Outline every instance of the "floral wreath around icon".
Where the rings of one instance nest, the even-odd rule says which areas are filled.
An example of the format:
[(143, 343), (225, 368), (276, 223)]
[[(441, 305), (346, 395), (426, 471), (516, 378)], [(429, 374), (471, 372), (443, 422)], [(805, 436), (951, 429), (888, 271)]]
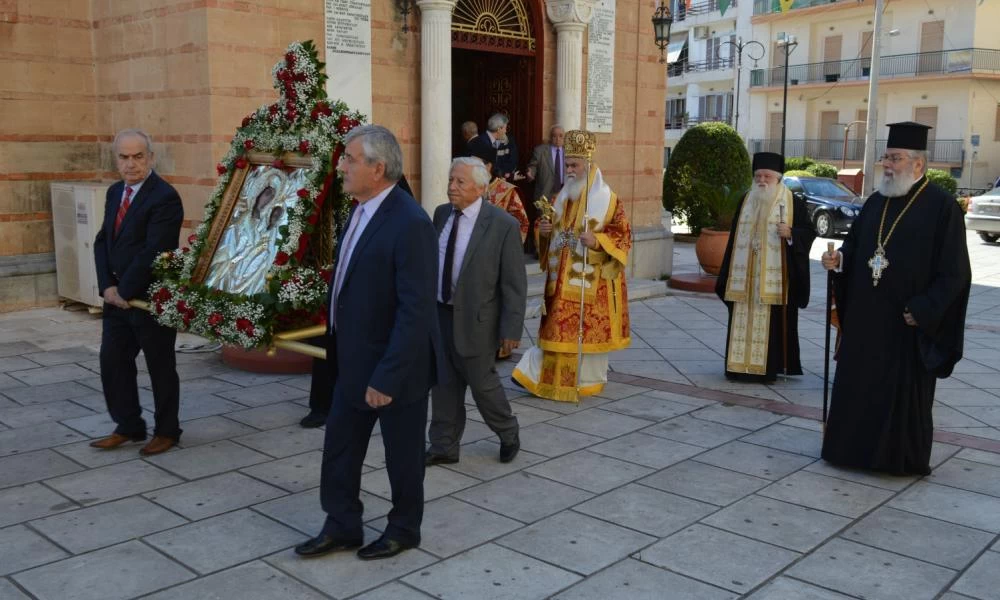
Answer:
[[(272, 81), (280, 96), (277, 103), (263, 105), (243, 119), (232, 140), (229, 151), (216, 167), (219, 178), (204, 211), (204, 220), (187, 239), (189, 246), (163, 253), (153, 262), (154, 282), (149, 289), (150, 310), (160, 324), (220, 342), (249, 349), (269, 344), (275, 333), (300, 327), (326, 323), (326, 302), (333, 243), (350, 210), (350, 199), (343, 193), (336, 166), (343, 148), (343, 137), (365, 118), (339, 101), (328, 101), (325, 90), (326, 75), (313, 42), (293, 42), (272, 70)], [(200, 261), (212, 259), (203, 255), (216, 251), (208, 239), (218, 217), (228, 221), (229, 215), (218, 212), (231, 182), (250, 167), (250, 154), (274, 156), (271, 167), (286, 169), (282, 156), (307, 157), (311, 165), (305, 185), (297, 190), (298, 202), (288, 210), (287, 224), (280, 227), (276, 255), (266, 277), (265, 291), (252, 295), (233, 294), (206, 286), (195, 276)], [(323, 218), (324, 212), (333, 218)]]

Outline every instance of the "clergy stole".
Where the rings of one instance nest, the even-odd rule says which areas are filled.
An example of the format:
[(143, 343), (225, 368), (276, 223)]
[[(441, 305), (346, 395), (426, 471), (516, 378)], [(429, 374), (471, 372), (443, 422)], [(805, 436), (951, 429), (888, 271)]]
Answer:
[(740, 212), (732, 246), (731, 266), (724, 299), (733, 303), (727, 360), (727, 370), (735, 373), (766, 374), (771, 312), (772, 306), (783, 305), (787, 302), (786, 276), (782, 259), (786, 242), (779, 237), (776, 230), (783, 210), (787, 224), (794, 223), (792, 194), (784, 184), (779, 184), (774, 198), (770, 204), (750, 201), (750, 194), (746, 196)]

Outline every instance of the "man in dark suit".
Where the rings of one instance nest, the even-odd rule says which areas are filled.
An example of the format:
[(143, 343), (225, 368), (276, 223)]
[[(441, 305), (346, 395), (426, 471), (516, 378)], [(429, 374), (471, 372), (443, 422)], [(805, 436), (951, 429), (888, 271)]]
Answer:
[(429, 432), (430, 444), (426, 465), (457, 463), (459, 459), (459, 447), (466, 420), (464, 399), (466, 388), (471, 387), (474, 400), (486, 423), (500, 438), (500, 462), (510, 463), (519, 451), (519, 428), (495, 368), (495, 357), (498, 347), (507, 354), (519, 345), (524, 320), (527, 284), (519, 225), (509, 213), (483, 200), (490, 177), (483, 163), (475, 158), (457, 158), (452, 161), (448, 190), (449, 204), (438, 206), (434, 215), (434, 226), (438, 233), (439, 263), (438, 314), (447, 361), (445, 377), (432, 390), (432, 419)]
[(508, 133), (509, 118), (499, 112), (490, 117), (487, 123), (487, 130), (469, 142), (471, 155), (475, 147), (485, 147), (493, 149), (497, 155), (493, 161), (493, 175), (512, 181), (519, 181), (524, 177), (517, 172), (518, 160), (518, 151), (516, 143)]
[(113, 144), (118, 169), (123, 179), (108, 188), (103, 226), (94, 243), (95, 260), (100, 293), (105, 300), (100, 355), (101, 380), (108, 410), (117, 427), (112, 434), (91, 443), (92, 447), (109, 450), (131, 441), (144, 441), (147, 434), (138, 395), (136, 360), (139, 350), (143, 351), (151, 380), (155, 406), (154, 438), (139, 451), (146, 456), (162, 453), (176, 444), (181, 434), (179, 423), (179, 385), (174, 348), (177, 330), (159, 325), (148, 312), (130, 307), (128, 300), (145, 299), (152, 278), (151, 265), (159, 253), (176, 248), (183, 219), (183, 207), (177, 191), (152, 170), (154, 157), (149, 136), (136, 128), (118, 132)]
[(345, 138), (345, 147), (338, 167), (343, 177), (343, 190), (359, 201), (337, 245), (339, 251), (329, 295), (328, 348), (335, 353), (337, 374), (327, 426), (321, 477), (321, 505), (328, 516), (320, 534), (295, 548), (300, 556), (313, 556), (359, 547), (363, 544), (362, 504), (359, 498), (362, 464), (375, 422), (380, 422), (393, 503), (383, 535), (357, 552), (361, 559), (387, 558), (419, 544), (423, 507), (424, 442), (428, 391), (435, 381), (441, 344), (436, 315), (437, 248), (433, 225), (419, 204), (396, 185), (402, 173), (402, 154), (396, 138), (384, 127), (368, 125), (355, 128)]

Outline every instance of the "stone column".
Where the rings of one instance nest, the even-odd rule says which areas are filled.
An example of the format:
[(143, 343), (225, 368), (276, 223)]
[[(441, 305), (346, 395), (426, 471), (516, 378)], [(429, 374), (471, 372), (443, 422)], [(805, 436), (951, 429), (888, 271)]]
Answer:
[(557, 32), (556, 81), (556, 122), (568, 130), (582, 128), (581, 106), (583, 99), (582, 77), (583, 61), (583, 34), (593, 15), (594, 0), (549, 0), (545, 3), (548, 17)]
[(437, 205), (447, 202), (447, 181), (451, 155), (452, 85), (451, 32), (452, 14), (458, 0), (416, 0), (421, 12), (421, 127), (420, 136), (421, 158), (421, 204), (431, 215)]

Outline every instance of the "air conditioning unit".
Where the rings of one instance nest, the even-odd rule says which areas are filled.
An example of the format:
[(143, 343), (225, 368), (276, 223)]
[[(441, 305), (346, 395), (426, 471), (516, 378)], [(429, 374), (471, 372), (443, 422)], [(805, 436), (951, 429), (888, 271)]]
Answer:
[(57, 281), (57, 293), (61, 297), (96, 307), (102, 307), (103, 301), (99, 294), (94, 255), (93, 242), (103, 223), (105, 200), (108, 185), (100, 183), (55, 182), (50, 184)]
[(708, 26), (696, 26), (694, 29), (694, 38), (698, 40), (708, 39), (709, 35), (709, 30)]

